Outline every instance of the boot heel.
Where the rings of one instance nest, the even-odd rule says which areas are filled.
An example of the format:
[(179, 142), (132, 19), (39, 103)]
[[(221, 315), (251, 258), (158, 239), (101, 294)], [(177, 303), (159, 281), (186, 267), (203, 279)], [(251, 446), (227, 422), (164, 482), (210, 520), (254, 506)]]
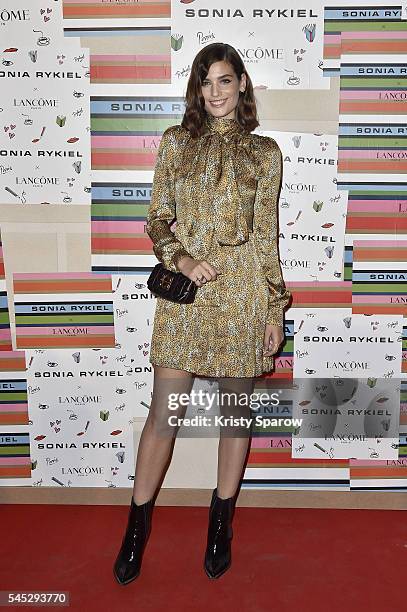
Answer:
[(209, 519), (207, 543), (204, 562), (204, 569), (209, 578), (218, 578), (226, 572), (231, 565), (231, 540), (233, 536), (233, 531), (231, 523), (235, 506), (236, 496), (231, 497), (227, 499), (222, 499), (217, 496), (217, 488), (213, 492), (209, 512)]
[(153, 498), (141, 505), (137, 505), (132, 497), (128, 518), (127, 528), (123, 538), (120, 550), (113, 567), (113, 572), (116, 579), (121, 585), (125, 585), (136, 579), (140, 573), (143, 554), (151, 531), (151, 521), (152, 513), (155, 501)]

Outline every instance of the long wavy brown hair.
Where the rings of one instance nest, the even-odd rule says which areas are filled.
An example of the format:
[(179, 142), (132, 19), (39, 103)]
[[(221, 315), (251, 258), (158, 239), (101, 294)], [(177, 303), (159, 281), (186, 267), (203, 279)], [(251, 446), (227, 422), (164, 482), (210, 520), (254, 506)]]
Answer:
[(252, 82), (238, 53), (231, 45), (224, 43), (212, 43), (200, 50), (194, 58), (185, 96), (186, 102), (186, 108), (180, 125), (188, 130), (193, 138), (197, 138), (205, 132), (204, 126), (206, 114), (204, 97), (201, 92), (202, 83), (206, 78), (211, 65), (218, 61), (224, 61), (230, 64), (239, 80), (244, 72), (246, 76), (246, 87), (245, 92), (240, 92), (236, 112), (236, 119), (245, 131), (249, 133), (258, 126), (257, 111)]

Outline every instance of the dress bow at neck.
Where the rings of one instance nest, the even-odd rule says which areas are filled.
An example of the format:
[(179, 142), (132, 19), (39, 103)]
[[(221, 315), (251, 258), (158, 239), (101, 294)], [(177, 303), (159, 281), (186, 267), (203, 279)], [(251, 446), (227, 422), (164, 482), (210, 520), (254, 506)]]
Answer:
[(220, 245), (238, 245), (247, 241), (249, 237), (249, 231), (245, 215), (241, 205), (242, 198), (239, 187), (238, 159), (242, 160), (242, 151), (241, 147), (242, 137), (245, 132), (237, 120), (223, 117), (216, 117), (207, 113), (205, 124), (207, 131), (201, 138), (204, 155), (200, 157), (204, 164), (201, 168), (203, 175), (201, 197), (206, 203), (212, 192), (217, 192), (219, 199), (218, 217), (216, 221), (217, 229), (217, 240)]
[(232, 118), (216, 117), (207, 113), (206, 116), (205, 125), (209, 133), (216, 133), (223, 136), (231, 137), (238, 134), (242, 134), (244, 131), (243, 129), (237, 120)]

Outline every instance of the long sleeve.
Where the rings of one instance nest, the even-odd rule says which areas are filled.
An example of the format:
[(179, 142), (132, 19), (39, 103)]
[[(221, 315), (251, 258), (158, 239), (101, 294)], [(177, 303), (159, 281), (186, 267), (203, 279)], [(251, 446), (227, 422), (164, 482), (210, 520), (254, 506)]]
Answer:
[(291, 294), (286, 287), (281, 272), (278, 249), (278, 211), (277, 207), (282, 178), (282, 156), (280, 148), (274, 139), (267, 137), (263, 137), (262, 158), (261, 163), (266, 163), (266, 172), (258, 180), (254, 208), (253, 227), (256, 249), (261, 260), (263, 269), (269, 288), (269, 298), (268, 311), (266, 323), (283, 326), (284, 318), (284, 308), (288, 304)]
[(150, 204), (147, 217), (146, 231), (153, 243), (153, 252), (166, 268), (174, 272), (178, 272), (177, 263), (182, 256), (190, 256), (182, 244), (175, 236), (169, 226), (176, 216), (174, 164), (174, 160), (176, 153), (176, 126), (170, 126), (163, 133), (158, 149), (154, 174)]

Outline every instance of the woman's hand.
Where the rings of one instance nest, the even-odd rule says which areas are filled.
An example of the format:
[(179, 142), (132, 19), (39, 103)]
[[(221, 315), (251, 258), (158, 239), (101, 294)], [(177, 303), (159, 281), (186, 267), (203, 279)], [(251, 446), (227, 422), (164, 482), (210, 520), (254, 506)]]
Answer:
[[(205, 260), (195, 260), (193, 257), (185, 256), (178, 261), (177, 266), (179, 270), (199, 287), (205, 284), (205, 283), (216, 279), (218, 274), (222, 273)], [(204, 280), (197, 280), (202, 278)]]
[(263, 356), (271, 356), (275, 354), (278, 350), (284, 339), (284, 327), (272, 324), (266, 324), (264, 336), (263, 351)]

